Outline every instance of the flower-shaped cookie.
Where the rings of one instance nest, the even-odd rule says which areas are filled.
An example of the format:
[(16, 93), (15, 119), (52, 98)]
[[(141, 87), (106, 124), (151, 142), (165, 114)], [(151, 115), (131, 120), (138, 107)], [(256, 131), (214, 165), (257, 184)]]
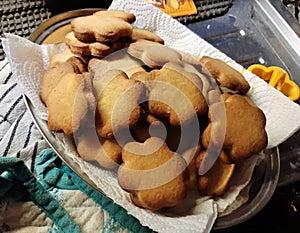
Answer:
[(171, 151), (163, 141), (159, 138), (151, 137), (143, 143), (133, 142), (127, 144), (123, 149), (122, 154), (123, 164), (119, 167), (118, 174), (118, 181), (121, 187), (130, 193), (130, 198), (135, 205), (152, 210), (158, 210), (167, 207), (172, 207), (176, 205), (185, 198), (186, 194), (185, 181), (185, 173), (186, 163), (183, 157), (176, 153)]
[[(211, 105), (209, 111), (209, 117), (210, 121), (202, 136), (202, 143), (207, 148), (210, 143), (216, 144), (222, 143), (222, 138), (215, 137), (222, 129), (224, 126), (226, 130), (224, 140), (222, 147), (233, 160), (237, 160), (248, 157), (259, 152), (267, 146), (267, 135), (265, 130), (266, 118), (262, 110), (257, 107), (248, 96), (244, 96), (236, 94), (232, 95), (228, 93), (222, 95), (224, 100), (224, 106), (220, 103)], [(226, 114), (226, 119), (220, 119), (217, 121), (211, 121), (213, 112), (218, 112), (218, 108), (225, 106)]]

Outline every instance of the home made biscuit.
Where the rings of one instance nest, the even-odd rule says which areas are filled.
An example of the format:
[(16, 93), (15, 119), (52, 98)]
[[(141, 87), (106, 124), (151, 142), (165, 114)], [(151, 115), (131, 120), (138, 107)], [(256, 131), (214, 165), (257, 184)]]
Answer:
[(211, 112), (218, 112), (217, 108), (220, 108), (222, 104), (214, 104), (210, 106), (209, 114), (208, 114), (210, 121), (202, 136), (202, 143), (207, 148), (210, 143), (216, 144), (221, 143), (217, 137), (212, 137), (212, 135), (218, 135), (218, 132), (223, 130), (219, 128), (225, 127), (226, 131), (225, 130), (224, 141), (222, 147), (228, 154), (231, 159), (236, 160), (246, 158), (264, 149), (267, 145), (267, 135), (265, 130), (266, 120), (264, 113), (255, 105), (249, 97), (236, 94), (231, 94), (227, 93), (222, 95), (224, 102), (226, 114), (226, 119), (221, 119), (215, 122), (211, 121), (212, 117)]
[[(219, 157), (208, 171), (207, 173), (203, 175), (198, 177), (198, 182), (197, 180), (198, 188), (199, 192), (204, 195), (210, 196), (211, 195), (221, 196), (224, 192), (226, 189), (235, 169), (235, 164), (233, 163), (230, 164), (223, 162)], [(201, 165), (202, 160), (203, 162), (203, 157), (207, 156), (206, 151), (202, 151), (197, 157), (195, 163), (198, 170)]]
[(103, 42), (112, 42), (117, 40), (123, 37), (130, 37), (132, 33), (132, 28), (131, 24), (127, 22), (123, 19), (118, 17), (103, 16), (95, 15), (85, 16), (76, 18), (71, 21), (71, 26), (75, 36), (78, 40), (86, 42), (96, 42), (94, 41)]
[(93, 107), (92, 107), (95, 102), (94, 96), (92, 92), (92, 88), (90, 79), (88, 75), (72, 73), (68, 73), (60, 77), (58, 84), (50, 91), (45, 103), (48, 109), (48, 125), (51, 130), (57, 132), (62, 131), (67, 135), (71, 135), (78, 130), (82, 122), (85, 120), (88, 113)]
[(176, 205), (184, 199), (186, 195), (185, 180), (185, 170), (186, 164), (184, 159), (176, 153), (170, 151), (166, 144), (159, 138), (152, 137), (148, 139), (143, 143), (134, 142), (126, 144), (122, 152), (123, 163), (118, 170), (118, 182), (122, 188), (130, 193), (130, 198), (135, 205), (152, 210), (158, 210), (167, 207), (172, 207)]
[[(135, 20), (135, 15), (126, 12), (110, 10), (97, 12), (89, 16), (79, 17), (71, 21), (73, 31), (66, 36), (67, 49), (51, 58), (50, 67), (44, 74), (40, 95), (48, 110), (48, 126), (51, 131), (60, 132), (72, 137), (80, 158), (91, 162), (117, 176), (117, 180), (121, 188), (126, 191), (133, 204), (139, 207), (173, 215), (190, 213), (190, 206), (204, 195), (211, 196), (219, 196), (224, 194), (236, 167), (240, 162), (265, 148), (267, 143), (267, 136), (265, 130), (266, 120), (262, 111), (245, 95), (249, 89), (249, 85), (241, 74), (222, 61), (208, 57), (202, 58), (165, 46), (163, 38), (147, 30), (135, 28), (131, 25)], [(189, 212), (182, 212), (182, 206)], [(212, 164), (217, 156), (216, 162)]]
[(102, 138), (97, 135), (95, 128), (86, 128), (79, 131), (79, 133), (75, 135), (76, 137), (75, 142), (76, 140), (76, 146), (79, 156), (85, 160), (90, 161), (97, 161), (100, 166), (106, 169), (113, 169), (117, 167), (121, 163), (122, 159), (121, 152), (122, 152), (122, 148), (114, 138), (108, 139)]
[(168, 62), (179, 62), (181, 61), (181, 57), (180, 53), (175, 50), (156, 42), (151, 41), (147, 40), (139, 40), (135, 42), (130, 44), (128, 48), (128, 53), (132, 56), (140, 60), (146, 65), (152, 68), (160, 68), (165, 64)]
[(81, 65), (85, 68), (81, 69), (83, 73), (86, 69), (86, 65), (88, 61), (86, 58), (73, 53), (67, 46), (61, 53), (58, 53), (51, 57), (50, 60), (50, 68), (54, 67), (59, 64), (66, 62), (70, 59), (74, 59), (72, 58), (74, 57), (78, 59), (84, 64)]
[(78, 56), (83, 57), (92, 56), (101, 58), (106, 56), (112, 53), (117, 50), (121, 49), (127, 46), (128, 44), (129, 43), (124, 40), (119, 40), (107, 43), (97, 42), (85, 42), (78, 40), (72, 31), (65, 36), (67, 46), (68, 46), (72, 53), (76, 54)]
[(196, 74), (184, 71), (180, 66), (170, 62), (165, 65), (159, 70), (153, 70), (150, 72), (139, 72), (132, 75), (132, 79), (143, 81), (146, 84), (149, 91), (149, 95), (148, 106), (150, 114), (157, 117), (168, 117), (170, 125), (176, 125), (178, 126), (186, 123), (192, 120), (196, 116), (206, 113), (207, 109), (207, 103), (201, 91), (202, 87), (202, 81)]
[(63, 62), (58, 62), (44, 72), (41, 82), (41, 90), (40, 94), (41, 100), (45, 103), (46, 103), (48, 95), (58, 84), (62, 76), (63, 76), (69, 73), (72, 74), (81, 74), (86, 72), (86, 68), (83, 62), (79, 59), (73, 56), (69, 57), (67, 60)]
[(106, 57), (101, 59), (99, 58), (94, 58), (90, 59), (88, 66), (88, 70), (93, 76), (95, 72), (95, 70), (101, 70), (101, 74), (111, 70), (117, 69), (122, 71), (126, 73), (129, 78), (131, 78), (131, 75), (136, 72), (141, 71), (145, 71), (143, 67), (142, 68), (142, 63), (136, 59), (135, 59), (129, 55), (126, 51), (126, 49), (122, 49)]
[(103, 74), (102, 75), (102, 70), (96, 69), (93, 81), (97, 102), (96, 117), (97, 131), (100, 136), (106, 138), (111, 138), (114, 132), (124, 128), (131, 128), (138, 120), (141, 113), (141, 109), (139, 105), (139, 99), (145, 95), (145, 87), (143, 83), (135, 80), (129, 79), (125, 72), (118, 70), (111, 70)]
[(217, 59), (207, 56), (203, 56), (200, 60), (200, 62), (204, 67), (220, 84), (229, 89), (237, 92), (241, 94), (243, 94), (247, 93), (250, 88), (249, 84), (242, 74), (233, 68), (223, 61), (219, 59)]
[(98, 11), (93, 14), (93, 15), (100, 16), (105, 16), (121, 18), (122, 19), (129, 23), (131, 23), (135, 22), (136, 18), (134, 14), (119, 10), (104, 10), (102, 11)]
[(164, 44), (164, 40), (156, 34), (149, 31), (145, 29), (133, 28), (131, 37), (131, 41), (134, 42), (138, 41), (139, 40), (146, 40), (156, 42), (162, 44)]

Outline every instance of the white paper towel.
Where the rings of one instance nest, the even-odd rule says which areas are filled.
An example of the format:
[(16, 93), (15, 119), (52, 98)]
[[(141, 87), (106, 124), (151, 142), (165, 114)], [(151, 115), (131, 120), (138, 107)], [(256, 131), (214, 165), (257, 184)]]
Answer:
[(205, 55), (220, 59), (225, 61), (243, 74), (248, 81), (251, 87), (249, 94), (252, 99), (264, 112), (267, 118), (266, 130), (268, 135), (268, 148), (274, 147), (280, 144), (297, 131), (300, 127), (300, 106), (289, 99), (269, 85), (264, 81), (245, 69), (230, 58), (194, 33), (174, 19), (168, 15), (163, 13), (158, 9), (142, 0), (128, 0), (124, 1), (120, 0), (114, 0), (109, 8), (112, 9), (123, 10), (135, 14), (137, 19), (135, 25), (137, 27), (147, 29), (154, 32), (160, 36), (165, 40), (165, 45), (176, 49), (196, 55), (200, 57)]
[[(114, 9), (123, 10), (135, 14), (137, 19), (134, 26), (147, 29), (156, 33), (164, 39), (167, 46), (199, 56), (207, 55), (224, 60), (230, 65), (242, 72), (250, 84), (251, 88), (249, 95), (254, 101), (265, 113), (267, 120), (268, 146), (272, 147), (276, 146), (285, 140), (300, 128), (300, 107), (269, 85), (242, 67), (227, 56), (196, 35), (178, 22), (151, 5), (141, 0), (114, 0), (109, 9)], [(106, 195), (125, 208), (131, 214), (138, 218), (142, 224), (148, 226), (152, 229), (159, 232), (209, 232), (212, 228), (214, 222), (217, 216), (217, 210), (225, 210), (236, 198), (241, 191), (249, 182), (255, 163), (256, 158), (252, 158), (254, 161), (250, 162), (251, 166), (247, 166), (248, 170), (245, 174), (244, 181), (233, 189), (228, 190), (224, 197), (216, 201), (213, 200), (208, 197), (199, 197), (196, 201), (197, 204), (188, 215), (172, 217), (156, 213), (139, 208), (133, 205), (129, 199), (128, 193), (124, 192), (119, 186), (114, 173), (99, 168), (78, 158), (58, 134), (57, 139), (65, 149), (66, 155), (71, 157), (92, 180), (104, 191)], [(39, 98), (40, 82), (43, 72), (49, 65), (49, 58), (56, 52), (61, 51), (61, 47), (49, 45), (37, 45), (23, 38), (10, 34), (6, 34), (6, 38), (2, 42), (13, 72), (17, 76), (25, 94), (30, 98), (41, 117), (46, 120), (47, 118), (47, 110), (41, 102)]]

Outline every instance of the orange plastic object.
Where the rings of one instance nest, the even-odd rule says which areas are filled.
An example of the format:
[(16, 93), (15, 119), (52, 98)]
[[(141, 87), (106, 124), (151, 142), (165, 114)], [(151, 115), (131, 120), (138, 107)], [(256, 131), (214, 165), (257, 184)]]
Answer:
[(248, 67), (249, 72), (250, 71), (267, 82), (288, 97), (293, 101), (297, 100), (300, 96), (300, 92), (299, 88), (297, 84), (291, 80), (287, 72), (283, 69), (279, 67), (275, 66), (266, 67), (266, 66), (259, 64), (255, 64)]
[(195, 4), (193, 0), (145, 0), (148, 2), (159, 8), (159, 9), (173, 17), (185, 16), (197, 14), (197, 9)]

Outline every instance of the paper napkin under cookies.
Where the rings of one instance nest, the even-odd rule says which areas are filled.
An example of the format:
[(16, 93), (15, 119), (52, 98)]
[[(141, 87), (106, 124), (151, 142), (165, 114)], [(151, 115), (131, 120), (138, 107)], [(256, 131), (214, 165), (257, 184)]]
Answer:
[[(114, 0), (109, 9), (123, 10), (135, 14), (137, 19), (133, 26), (140, 28), (144, 28), (156, 33), (165, 40), (165, 45), (180, 50), (199, 56), (207, 55), (224, 60), (230, 65), (242, 72), (251, 85), (250, 96), (253, 100), (264, 112), (267, 119), (268, 147), (273, 147), (278, 145), (289, 137), (300, 128), (300, 109), (299, 105), (291, 101), (281, 93), (276, 90), (205, 41), (178, 22), (155, 7), (145, 1), (137, 0)], [(210, 232), (219, 212), (224, 210), (236, 200), (239, 193), (243, 190), (250, 180), (255, 164), (256, 157), (252, 158), (254, 161), (248, 160), (241, 174), (236, 175), (237, 179), (233, 181), (237, 184), (234, 189), (230, 189), (223, 199), (216, 201), (208, 197), (202, 197), (197, 199), (194, 207), (188, 213), (181, 215), (164, 215), (139, 208), (133, 205), (130, 200), (128, 194), (119, 187), (115, 174), (112, 172), (101, 169), (76, 157), (63, 136), (58, 134), (57, 139), (64, 150), (65, 156), (70, 156), (74, 161), (106, 195), (113, 199), (116, 203), (122, 206), (131, 214), (139, 219), (142, 224), (148, 226), (152, 229), (159, 232)], [(39, 98), (40, 82), (43, 72), (49, 65), (49, 58), (55, 53), (64, 49), (60, 46), (48, 45), (38, 45), (18, 36), (7, 34), (2, 43), (11, 66), (12, 71), (17, 77), (23, 88), (24, 93), (30, 98), (41, 118), (47, 120), (47, 110)], [(242, 202), (234, 204), (242, 204)]]
[(196, 55), (200, 57), (204, 55), (220, 59), (225, 61), (243, 74), (251, 86), (251, 90), (249, 92), (252, 99), (264, 112), (267, 118), (267, 123), (266, 128), (268, 135), (268, 148), (274, 147), (280, 144), (297, 131), (300, 127), (300, 106), (297, 104), (292, 102), (281, 93), (271, 87), (265, 82), (238, 64), (236, 62), (191, 31), (174, 19), (158, 10), (153, 6), (142, 1), (136, 0), (121, 1), (123, 0), (114, 0), (109, 9), (117, 9), (127, 11), (136, 15), (137, 20), (133, 25), (137, 27), (144, 28), (154, 32), (165, 40), (165, 45), (170, 47)]

